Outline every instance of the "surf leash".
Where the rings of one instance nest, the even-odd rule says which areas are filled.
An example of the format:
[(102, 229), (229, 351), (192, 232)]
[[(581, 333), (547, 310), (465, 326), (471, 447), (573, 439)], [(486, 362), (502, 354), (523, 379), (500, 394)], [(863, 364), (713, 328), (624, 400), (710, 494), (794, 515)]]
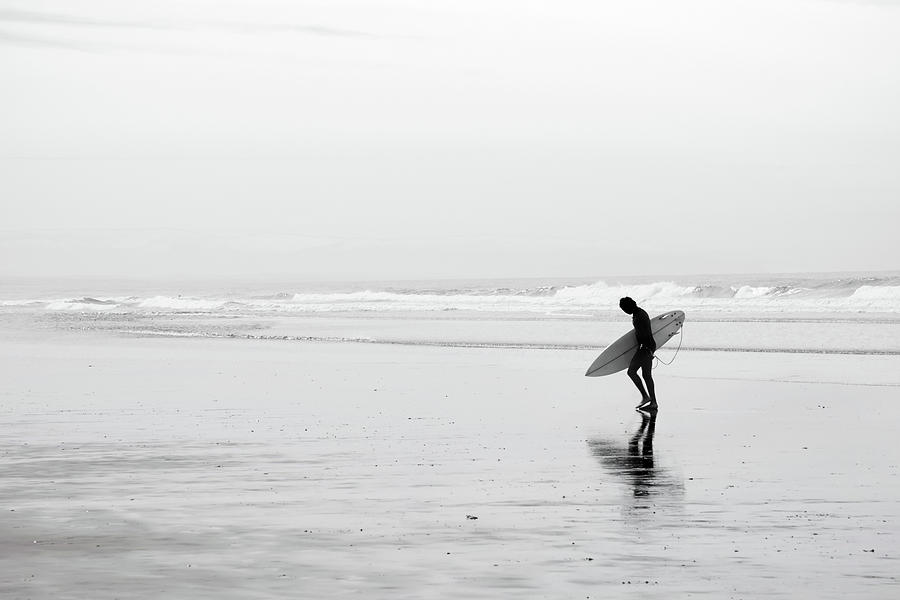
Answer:
[(682, 345), (683, 337), (683, 322), (679, 332), (679, 343), (677, 348), (671, 359), (667, 362), (661, 359), (654, 353), (654, 359), (658, 362), (652, 367), (655, 369), (661, 363), (668, 366), (672, 364), (677, 356), (680, 349)]

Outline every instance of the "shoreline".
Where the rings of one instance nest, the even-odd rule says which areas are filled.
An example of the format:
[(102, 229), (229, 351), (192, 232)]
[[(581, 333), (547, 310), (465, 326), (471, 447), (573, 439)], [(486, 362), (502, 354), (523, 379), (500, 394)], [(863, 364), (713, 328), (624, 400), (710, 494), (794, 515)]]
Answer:
[[(141, 337), (197, 338), (330, 343), (346, 343), (512, 349), (545, 349), (599, 352), (629, 329), (630, 323), (620, 315), (589, 320), (544, 318), (516, 319), (496, 319), (486, 316), (409, 314), (390, 316), (378, 313), (356, 314), (265, 316), (202, 313), (142, 314), (0, 312), (0, 330), (12, 331), (26, 338), (38, 331), (64, 336), (79, 331), (100, 336), (117, 335)], [(900, 355), (900, 322), (834, 320), (830, 321), (714, 321), (692, 320), (689, 314), (683, 332), (661, 349), (660, 356), (667, 361), (680, 343), (683, 351), (712, 353), (743, 352), (848, 355)]]

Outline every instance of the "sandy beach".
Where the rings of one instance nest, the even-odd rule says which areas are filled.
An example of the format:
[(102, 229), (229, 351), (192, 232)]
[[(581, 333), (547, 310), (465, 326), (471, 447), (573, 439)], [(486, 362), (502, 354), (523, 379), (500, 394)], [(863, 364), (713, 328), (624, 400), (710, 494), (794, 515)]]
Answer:
[(625, 375), (595, 379), (582, 377), (591, 351), (122, 337), (50, 333), (8, 337), (0, 346), (0, 471), (4, 485), (0, 522), (0, 595), (6, 598), (457, 598), (610, 598), (635, 593), (652, 598), (893, 598), (900, 590), (899, 450), (891, 442), (900, 412), (897, 397), (900, 357), (683, 351), (674, 365), (656, 370), (661, 410), (652, 423), (634, 411), (635, 393)]

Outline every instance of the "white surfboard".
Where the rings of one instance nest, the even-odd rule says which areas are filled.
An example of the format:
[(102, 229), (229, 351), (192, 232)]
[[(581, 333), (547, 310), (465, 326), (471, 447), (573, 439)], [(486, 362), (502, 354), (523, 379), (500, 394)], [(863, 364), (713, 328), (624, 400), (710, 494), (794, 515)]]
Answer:
[[(592, 377), (607, 375), (626, 369), (637, 350), (638, 346), (634, 329), (627, 333), (606, 348), (590, 366), (585, 375)], [(654, 340), (659, 348), (680, 331), (685, 319), (685, 313), (677, 310), (654, 317), (650, 322)]]

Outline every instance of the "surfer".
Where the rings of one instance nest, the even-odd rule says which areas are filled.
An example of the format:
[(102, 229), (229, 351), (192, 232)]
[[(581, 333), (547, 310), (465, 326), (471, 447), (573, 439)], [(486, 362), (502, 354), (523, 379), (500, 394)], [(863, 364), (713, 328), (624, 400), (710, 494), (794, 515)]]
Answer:
[[(650, 319), (646, 311), (637, 306), (636, 302), (630, 297), (620, 298), (619, 306), (626, 313), (632, 315), (632, 319), (637, 341), (639, 346), (630, 363), (627, 373), (642, 395), (642, 402), (635, 408), (652, 411), (658, 408), (652, 376), (652, 362), (656, 346), (651, 329)], [(639, 368), (641, 371), (646, 388), (637, 372)]]

